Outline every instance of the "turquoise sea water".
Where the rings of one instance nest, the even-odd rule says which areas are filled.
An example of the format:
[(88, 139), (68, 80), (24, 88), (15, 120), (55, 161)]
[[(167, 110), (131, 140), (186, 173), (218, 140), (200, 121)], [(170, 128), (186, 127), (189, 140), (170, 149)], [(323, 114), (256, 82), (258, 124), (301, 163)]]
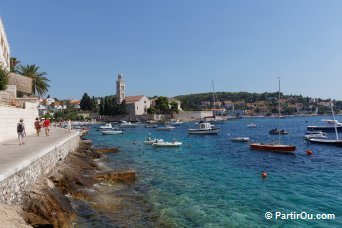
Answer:
[[(108, 156), (107, 165), (117, 169), (125, 169), (129, 167), (136, 170), (138, 178), (137, 185), (144, 186), (144, 190), (139, 197), (143, 197), (143, 201), (151, 205), (151, 209), (141, 213), (152, 213), (158, 215), (153, 225), (157, 226), (178, 227), (240, 227), (271, 226), (280, 227), (295, 226), (342, 227), (341, 217), (342, 213), (342, 148), (318, 145), (308, 145), (302, 137), (308, 125), (320, 124), (322, 117), (298, 117), (281, 119), (280, 127), (289, 131), (289, 135), (281, 136), (282, 142), (297, 145), (296, 155), (287, 155), (275, 153), (250, 150), (248, 144), (231, 142), (231, 137), (248, 136), (252, 141), (261, 142), (269, 142), (277, 140), (278, 136), (268, 135), (269, 130), (278, 127), (279, 120), (265, 118), (253, 119), (253, 123), (257, 124), (257, 128), (247, 128), (246, 125), (250, 123), (251, 119), (242, 119), (228, 122), (222, 125), (216, 125), (221, 128), (219, 134), (206, 136), (188, 135), (187, 128), (196, 126), (192, 123), (186, 123), (170, 132), (162, 132), (141, 127), (124, 130), (124, 134), (104, 136), (93, 127), (86, 138), (92, 139), (96, 147), (118, 146), (121, 152)], [(314, 214), (323, 213), (336, 215), (335, 220), (285, 220), (265, 219), (265, 212), (298, 213), (305, 212)], [(158, 148), (142, 143), (150, 135), (154, 138), (161, 138), (169, 142), (174, 138), (183, 142), (183, 146), (179, 148)], [(263, 171), (268, 172), (268, 177), (264, 179), (260, 176)], [(309, 148), (315, 153), (310, 156), (304, 152)], [(134, 202), (131, 206), (127, 210), (134, 210)]]

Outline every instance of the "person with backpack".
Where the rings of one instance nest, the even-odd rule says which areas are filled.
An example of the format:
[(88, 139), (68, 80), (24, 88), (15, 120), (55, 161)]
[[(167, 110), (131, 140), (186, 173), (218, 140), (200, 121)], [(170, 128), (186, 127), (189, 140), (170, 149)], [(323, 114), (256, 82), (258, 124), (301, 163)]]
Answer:
[(41, 130), (41, 126), (40, 122), (38, 118), (36, 118), (36, 122), (35, 120), (34, 124), (36, 131), (36, 135), (39, 136)]
[(19, 143), (19, 145), (24, 145), (24, 137), (26, 136), (24, 122), (23, 124), (23, 119), (21, 118), (19, 123), (17, 125), (17, 131)]

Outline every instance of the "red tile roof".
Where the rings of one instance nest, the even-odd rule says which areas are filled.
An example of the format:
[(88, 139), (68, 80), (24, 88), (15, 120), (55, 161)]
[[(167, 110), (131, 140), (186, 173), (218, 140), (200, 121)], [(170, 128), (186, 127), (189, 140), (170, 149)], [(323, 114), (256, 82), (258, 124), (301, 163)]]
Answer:
[(145, 96), (143, 95), (140, 95), (136, 96), (128, 96), (125, 98), (125, 102), (128, 103), (132, 103), (136, 102), (140, 100)]

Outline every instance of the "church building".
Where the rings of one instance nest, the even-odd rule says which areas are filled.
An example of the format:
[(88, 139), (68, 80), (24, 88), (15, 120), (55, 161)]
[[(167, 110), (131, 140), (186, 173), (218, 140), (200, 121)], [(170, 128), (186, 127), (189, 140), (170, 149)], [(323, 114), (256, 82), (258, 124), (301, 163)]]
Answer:
[(151, 102), (149, 98), (143, 95), (133, 96), (126, 96), (126, 87), (122, 74), (118, 74), (118, 79), (116, 83), (116, 100), (118, 104), (121, 104), (124, 100), (125, 102), (127, 111), (129, 115), (146, 115), (147, 113), (147, 109), (151, 106)]

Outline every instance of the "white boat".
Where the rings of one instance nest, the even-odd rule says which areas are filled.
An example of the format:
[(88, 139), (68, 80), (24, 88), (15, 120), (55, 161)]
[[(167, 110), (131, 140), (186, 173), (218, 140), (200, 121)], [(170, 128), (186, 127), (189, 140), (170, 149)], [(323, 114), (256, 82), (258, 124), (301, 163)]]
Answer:
[(125, 121), (121, 121), (120, 127), (129, 128), (137, 127), (138, 125), (137, 124)]
[(250, 140), (249, 137), (234, 137), (236, 138), (232, 138), (231, 141), (236, 142), (248, 142)]
[(212, 125), (210, 123), (204, 122), (205, 123), (200, 123), (198, 128), (196, 129), (188, 129), (189, 134), (218, 134), (218, 128), (216, 128)]
[(113, 126), (109, 123), (108, 123), (103, 126), (98, 127), (102, 130), (103, 129), (113, 129)]
[(180, 147), (182, 144), (182, 142), (172, 141), (174, 142), (156, 142), (152, 144), (153, 146), (160, 147)]
[(121, 134), (124, 132), (120, 130), (103, 130), (102, 133), (104, 135), (112, 135)]
[(159, 126), (155, 124), (147, 124), (146, 123), (145, 128), (156, 128)]
[(163, 126), (165, 127), (160, 127), (156, 128), (156, 130), (161, 131), (170, 131), (175, 129), (175, 127), (167, 125)]
[(305, 139), (326, 139), (328, 138), (327, 134), (322, 132), (323, 131), (308, 131), (304, 136)]
[(249, 128), (254, 128), (258, 125), (251, 123), (246, 126)]
[(154, 143), (163, 142), (163, 139), (153, 139), (149, 137), (148, 139), (144, 141), (145, 144), (149, 144), (152, 145)]
[(181, 125), (183, 122), (179, 120), (171, 120), (169, 123), (169, 125), (174, 126), (181, 126)]

